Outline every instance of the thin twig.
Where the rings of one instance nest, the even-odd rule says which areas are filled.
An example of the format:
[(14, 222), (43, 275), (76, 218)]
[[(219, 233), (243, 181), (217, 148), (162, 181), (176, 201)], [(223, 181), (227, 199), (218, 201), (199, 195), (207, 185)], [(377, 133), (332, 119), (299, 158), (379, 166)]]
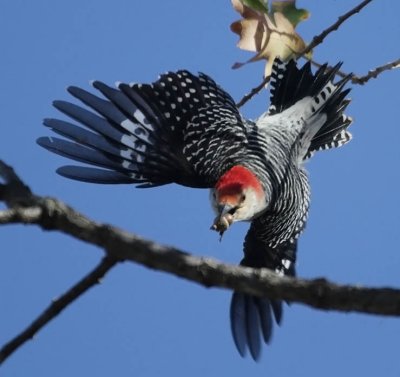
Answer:
[(339, 17), (337, 21), (318, 35), (313, 38), (311, 42), (298, 56), (303, 56), (317, 46), (323, 42), (327, 35), (336, 30), (348, 19), (352, 16), (361, 11), (365, 6), (369, 4), (372, 0), (364, 0), (358, 5), (343, 15)]
[(352, 81), (353, 83), (363, 85), (371, 79), (376, 78), (383, 72), (397, 68), (400, 68), (400, 58), (396, 60), (377, 67), (371, 70), (366, 75), (359, 77), (361, 76), (354, 76), (352, 77)]
[(235, 105), (239, 108), (243, 106), (246, 103), (255, 95), (264, 88), (264, 87), (270, 80), (270, 76), (268, 76), (263, 79), (263, 80), (258, 86), (253, 88), (249, 93), (243, 96), (243, 98)]
[[(384, 64), (373, 69), (369, 71), (366, 75), (362, 76), (352, 75), (351, 82), (354, 84), (363, 85), (371, 79), (376, 78), (382, 73), (389, 70), (400, 68), (400, 58), (396, 60), (385, 64)], [(346, 77), (349, 75), (343, 71), (339, 71), (335, 74), (342, 78)], [(310, 63), (319, 68), (323, 65), (313, 60), (312, 59)]]
[(70, 304), (96, 284), (98, 284), (100, 280), (117, 262), (116, 258), (109, 256), (105, 256), (97, 267), (67, 291), (59, 298), (53, 301), (29, 326), (14, 338), (5, 344), (0, 350), (0, 365), (13, 353), (26, 342), (32, 339), (34, 335)]
[[(323, 42), (324, 39), (332, 32), (338, 29), (340, 25), (352, 16), (357, 13), (361, 11), (366, 5), (373, 0), (365, 0), (346, 13), (339, 17), (337, 21), (319, 34), (314, 37), (309, 45), (302, 51), (297, 55), (300, 57), (309, 52), (314, 48)], [(250, 93), (245, 95), (236, 105), (239, 108), (249, 101), (252, 97), (261, 91), (265, 84), (269, 81), (269, 76), (263, 80), (261, 84), (251, 90)], [(267, 80), (266, 82), (263, 81)]]

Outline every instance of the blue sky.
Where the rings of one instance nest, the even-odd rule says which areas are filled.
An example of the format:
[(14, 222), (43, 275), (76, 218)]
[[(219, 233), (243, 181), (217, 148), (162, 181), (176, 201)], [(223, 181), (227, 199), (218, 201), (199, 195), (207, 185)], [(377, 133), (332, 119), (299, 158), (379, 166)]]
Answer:
[[(264, 64), (253, 64), (236, 71), (229, 69), (234, 62), (246, 60), (250, 55), (235, 48), (237, 38), (229, 29), (230, 23), (238, 18), (228, 1), (99, 1), (4, 0), (0, 3), (1, 77), (0, 105), (2, 118), (0, 145), (0, 158), (12, 165), (37, 194), (57, 197), (96, 220), (110, 223), (156, 241), (232, 263), (240, 261), (247, 224), (236, 224), (219, 243), (218, 235), (208, 230), (213, 218), (206, 191), (171, 186), (140, 191), (131, 186), (98, 186), (70, 181), (56, 175), (54, 170), (67, 161), (38, 148), (34, 139), (50, 133), (40, 124), (43, 118), (58, 115), (51, 105), (53, 99), (70, 99), (64, 88), (72, 84), (89, 89), (89, 80), (98, 79), (110, 84), (119, 81), (150, 82), (160, 73), (181, 68), (208, 73), (237, 100), (260, 80)], [(231, 339), (228, 319), (229, 291), (206, 288), (126, 262), (108, 274), (102, 284), (83, 296), (8, 360), (1, 369), (4, 376), (133, 376), (173, 375), (178, 376), (277, 376), (400, 375), (398, 355), (400, 319), (319, 311), (295, 304), (286, 309), (282, 328), (276, 329), (272, 346), (266, 347), (260, 364), (239, 357)], [(298, 275), (308, 278), (324, 276), (336, 282), (376, 286), (399, 286), (400, 196), (400, 148), (400, 102), (398, 93), (400, 70), (383, 74), (363, 87), (355, 86), (351, 94), (353, 100), (346, 113), (354, 118), (354, 140), (343, 149), (317, 154), (308, 165), (312, 186), (312, 204), (308, 226), (300, 241)], [(48, 233), (32, 226), (0, 227), (1, 246), (0, 261), (0, 342), (4, 343), (26, 326), (49, 302), (67, 289), (96, 264), (103, 254), (100, 250), (58, 233)], [(331, 35), (313, 54), (318, 62), (344, 60), (343, 70), (364, 74), (371, 68), (399, 57), (400, 2), (386, 0), (374, 2)], [(299, 6), (309, 9), (313, 16), (299, 27), (299, 32), (308, 41), (358, 1), (299, 1)], [(266, 109), (269, 94), (265, 91), (243, 109), (244, 115), (254, 118)]]

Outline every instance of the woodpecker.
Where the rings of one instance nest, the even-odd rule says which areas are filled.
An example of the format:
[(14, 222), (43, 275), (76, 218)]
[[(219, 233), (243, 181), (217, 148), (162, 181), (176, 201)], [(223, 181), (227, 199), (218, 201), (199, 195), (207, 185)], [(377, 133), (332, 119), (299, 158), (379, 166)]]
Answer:
[[(54, 107), (76, 122), (57, 119), (45, 119), (43, 124), (64, 138), (44, 137), (38, 139), (38, 144), (52, 152), (95, 167), (79, 166), (63, 166), (56, 171), (66, 178), (87, 182), (107, 184), (132, 183), (140, 187), (152, 187), (172, 183), (210, 190), (210, 200), (216, 216), (211, 228), (222, 234), (236, 221), (251, 221), (244, 243), (244, 256), (240, 265), (256, 268), (268, 268), (280, 275), (295, 276), (297, 240), (305, 225), (310, 201), (310, 189), (304, 162), (317, 151), (338, 147), (350, 142), (351, 136), (347, 129), (352, 120), (343, 113), (350, 101), (346, 97), (351, 89), (343, 89), (351, 76), (334, 81), (341, 64), (331, 67), (326, 64), (313, 73), (309, 62), (299, 68), (294, 60), (286, 62), (276, 59), (273, 65), (270, 86), (270, 105), (267, 111), (254, 121), (246, 119), (241, 115), (232, 97), (204, 73), (196, 75), (184, 70), (163, 74), (153, 84), (135, 84), (117, 83), (115, 89), (95, 80), (91, 85), (101, 93), (101, 97), (74, 86), (68, 88), (69, 93), (85, 106), (63, 101), (54, 101)], [(282, 318), (282, 302), (233, 292), (230, 309), (231, 332), (237, 349), (243, 357), (249, 351), (254, 361), (260, 358), (263, 341), (270, 343), (274, 321), (280, 325)]]

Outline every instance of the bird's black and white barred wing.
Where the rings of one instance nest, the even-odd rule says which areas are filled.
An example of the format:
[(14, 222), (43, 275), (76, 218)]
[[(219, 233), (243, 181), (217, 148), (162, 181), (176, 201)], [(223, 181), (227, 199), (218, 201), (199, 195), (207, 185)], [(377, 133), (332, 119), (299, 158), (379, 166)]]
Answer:
[(159, 185), (175, 182), (189, 187), (211, 187), (225, 171), (231, 167), (244, 152), (247, 143), (246, 128), (232, 98), (205, 74), (194, 75), (187, 71), (165, 73), (153, 84), (130, 84), (118, 83), (116, 90), (99, 81), (93, 82), (93, 87), (101, 93), (100, 97), (78, 87), (69, 87), (68, 92), (82, 103), (76, 104), (64, 101), (55, 101), (53, 106), (76, 122), (54, 119), (46, 119), (43, 123), (64, 138), (44, 137), (38, 139), (38, 143), (43, 147), (55, 153), (97, 167), (73, 166), (65, 166), (58, 169), (58, 173), (72, 179), (97, 183), (136, 183), (143, 187)]
[[(254, 360), (258, 360), (261, 355), (262, 343), (269, 343), (273, 333), (274, 321), (279, 325), (281, 323), (283, 310), (281, 301), (256, 297), (238, 292), (234, 292), (231, 299), (230, 316), (232, 334), (236, 346), (241, 356), (245, 356), (248, 350)], [(244, 244), (244, 257), (240, 264), (244, 266), (256, 268), (268, 268), (281, 275), (295, 276), (295, 265), (297, 246), (297, 238), (294, 237), (275, 246), (271, 246), (262, 233), (259, 233), (261, 220), (255, 219), (253, 222), (246, 236)]]

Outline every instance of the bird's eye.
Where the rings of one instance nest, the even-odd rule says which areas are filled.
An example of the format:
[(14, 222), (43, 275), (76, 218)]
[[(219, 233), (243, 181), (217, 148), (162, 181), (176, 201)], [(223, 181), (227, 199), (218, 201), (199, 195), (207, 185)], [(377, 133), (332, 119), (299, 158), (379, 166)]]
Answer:
[(241, 199), (242, 202), (246, 200), (246, 195), (244, 194), (242, 194)]
[(234, 215), (237, 209), (237, 207), (234, 207), (228, 211), (228, 214), (233, 215)]

